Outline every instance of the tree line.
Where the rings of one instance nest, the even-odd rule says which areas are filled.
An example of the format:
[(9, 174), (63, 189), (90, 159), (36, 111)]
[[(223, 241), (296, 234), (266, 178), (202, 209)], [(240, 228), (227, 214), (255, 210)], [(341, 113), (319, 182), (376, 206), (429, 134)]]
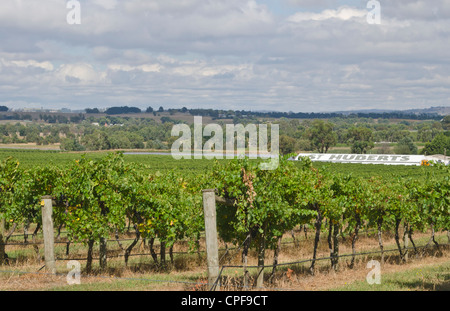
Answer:
[[(405, 120), (392, 121), (387, 119), (381, 119), (338, 117), (326, 120), (320, 119), (295, 119), (281, 118), (276, 120), (261, 118), (257, 119), (246, 115), (242, 115), (233, 119), (234, 124), (267, 123), (274, 123), (280, 125), (280, 150), (282, 154), (301, 151), (327, 152), (335, 146), (348, 147), (352, 153), (382, 153), (415, 154), (419, 153), (418, 143), (426, 144), (420, 152), (428, 154), (443, 154), (450, 150), (448, 138), (450, 127), (450, 115), (440, 121), (430, 120), (419, 121)], [(179, 119), (174, 119), (170, 114), (161, 116), (155, 119), (122, 115), (99, 115), (93, 114), (79, 114), (67, 116), (63, 114), (39, 114), (39, 119), (44, 123), (30, 122), (0, 124), (0, 143), (8, 144), (27, 143), (35, 143), (39, 145), (60, 144), (62, 150), (68, 151), (130, 149), (149, 149), (166, 150), (171, 148), (171, 144), (176, 138), (171, 137), (171, 130), (174, 124), (187, 122)], [(213, 121), (224, 127), (226, 121), (219, 118)], [(165, 110), (161, 107), (158, 111), (151, 110), (155, 115)]]
[[(402, 111), (376, 113), (372, 112), (366, 113), (362, 112), (345, 114), (343, 113), (322, 113), (284, 112), (270, 111), (266, 112), (239, 110), (202, 109), (189, 109), (185, 107), (178, 109), (170, 108), (165, 110), (161, 105), (157, 111), (160, 112), (168, 111), (173, 113), (177, 112), (184, 113), (188, 113), (194, 116), (208, 116), (217, 119), (224, 119), (245, 117), (268, 118), (307, 119), (319, 119), (342, 118), (360, 118), (381, 119), (426, 120), (441, 120), (443, 117), (437, 114), (423, 113), (418, 114), (401, 112)], [(111, 107), (106, 109), (103, 113), (110, 114), (117, 114), (140, 113), (144, 112), (139, 108), (135, 107), (122, 106), (120, 107)], [(85, 108), (86, 113), (101, 113), (100, 109), (96, 108)], [(147, 114), (155, 111), (150, 105), (145, 111)]]

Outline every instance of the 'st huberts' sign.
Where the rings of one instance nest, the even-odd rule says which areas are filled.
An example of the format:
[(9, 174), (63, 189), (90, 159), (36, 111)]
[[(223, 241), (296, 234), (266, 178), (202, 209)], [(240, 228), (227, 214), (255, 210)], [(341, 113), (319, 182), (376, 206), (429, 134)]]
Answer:
[(325, 162), (346, 163), (378, 164), (395, 165), (421, 165), (424, 160), (428, 160), (426, 156), (420, 155), (396, 155), (374, 154), (317, 154), (303, 153), (305, 154), (300, 154), (294, 159), (297, 160), (301, 157), (309, 157), (313, 161)]

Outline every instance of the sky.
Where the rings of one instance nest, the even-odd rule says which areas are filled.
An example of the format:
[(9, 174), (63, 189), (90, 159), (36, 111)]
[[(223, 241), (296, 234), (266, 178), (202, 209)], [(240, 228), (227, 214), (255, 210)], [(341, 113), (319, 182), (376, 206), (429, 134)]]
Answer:
[[(450, 105), (450, 0), (379, 0), (379, 11), (367, 0), (86, 0), (0, 0), (0, 104), (10, 108), (79, 109), (119, 106), (179, 108), (202, 108), (263, 111), (323, 112), (366, 109), (401, 110)], [(379, 17), (380, 23), (372, 23), (372, 13)], [(80, 10), (71, 5), (78, 2)], [(73, 23), (79, 15), (79, 24)]]

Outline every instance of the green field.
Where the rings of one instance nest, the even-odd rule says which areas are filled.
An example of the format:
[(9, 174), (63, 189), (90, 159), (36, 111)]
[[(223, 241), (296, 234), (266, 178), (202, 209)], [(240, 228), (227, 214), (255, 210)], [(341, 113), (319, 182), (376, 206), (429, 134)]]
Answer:
[[(106, 156), (109, 152), (68, 153), (69, 152), (51, 151), (19, 150), (0, 150), (0, 161), (10, 156), (18, 160), (23, 168), (29, 168), (37, 166), (52, 165), (63, 167), (76, 160), (84, 156), (91, 159), (100, 159)], [(205, 171), (211, 168), (214, 162), (209, 160), (176, 160), (169, 156), (161, 155), (126, 155), (125, 157), (126, 161), (133, 162), (150, 166), (155, 171), (161, 171), (161, 172), (174, 169), (179, 169), (185, 171), (185, 172), (194, 171), (198, 172)]]
[[(373, 176), (379, 176), (390, 179), (403, 178), (412, 178), (421, 177), (426, 178), (428, 172), (440, 172), (431, 167), (402, 166), (363, 164), (328, 163), (314, 162), (315, 168), (324, 168), (331, 173), (352, 174), (363, 177), (369, 178)], [(80, 158), (84, 155), (89, 158), (94, 159), (100, 159), (110, 152), (98, 152), (74, 153), (55, 151), (25, 150), (0, 149), (0, 161), (10, 156), (18, 160), (23, 168), (31, 168), (36, 166), (55, 165), (63, 167)], [(196, 159), (190, 159), (175, 160), (169, 155), (139, 155), (125, 155), (126, 161), (140, 164), (144, 164), (150, 167), (152, 171), (157, 171), (164, 172), (170, 170), (179, 170), (187, 173), (199, 173), (211, 171), (214, 165), (215, 160), (210, 160), (204, 159), (200, 160)], [(228, 161), (226, 160), (217, 160), (220, 161)]]

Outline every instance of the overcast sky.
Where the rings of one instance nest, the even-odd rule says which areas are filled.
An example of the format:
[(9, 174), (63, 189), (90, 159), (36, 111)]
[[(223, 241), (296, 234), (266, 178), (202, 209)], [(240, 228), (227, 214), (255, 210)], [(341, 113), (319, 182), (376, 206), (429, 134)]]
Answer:
[(81, 0), (81, 25), (67, 23), (67, 15), (72, 12), (67, 6), (68, 0), (0, 0), (0, 104), (13, 108), (64, 108), (77, 109), (118, 106), (181, 108), (202, 108), (317, 112), (358, 109), (403, 109), (450, 105), (450, 0), (381, 0), (381, 24), (369, 24), (366, 17), (371, 10), (365, 0)]

